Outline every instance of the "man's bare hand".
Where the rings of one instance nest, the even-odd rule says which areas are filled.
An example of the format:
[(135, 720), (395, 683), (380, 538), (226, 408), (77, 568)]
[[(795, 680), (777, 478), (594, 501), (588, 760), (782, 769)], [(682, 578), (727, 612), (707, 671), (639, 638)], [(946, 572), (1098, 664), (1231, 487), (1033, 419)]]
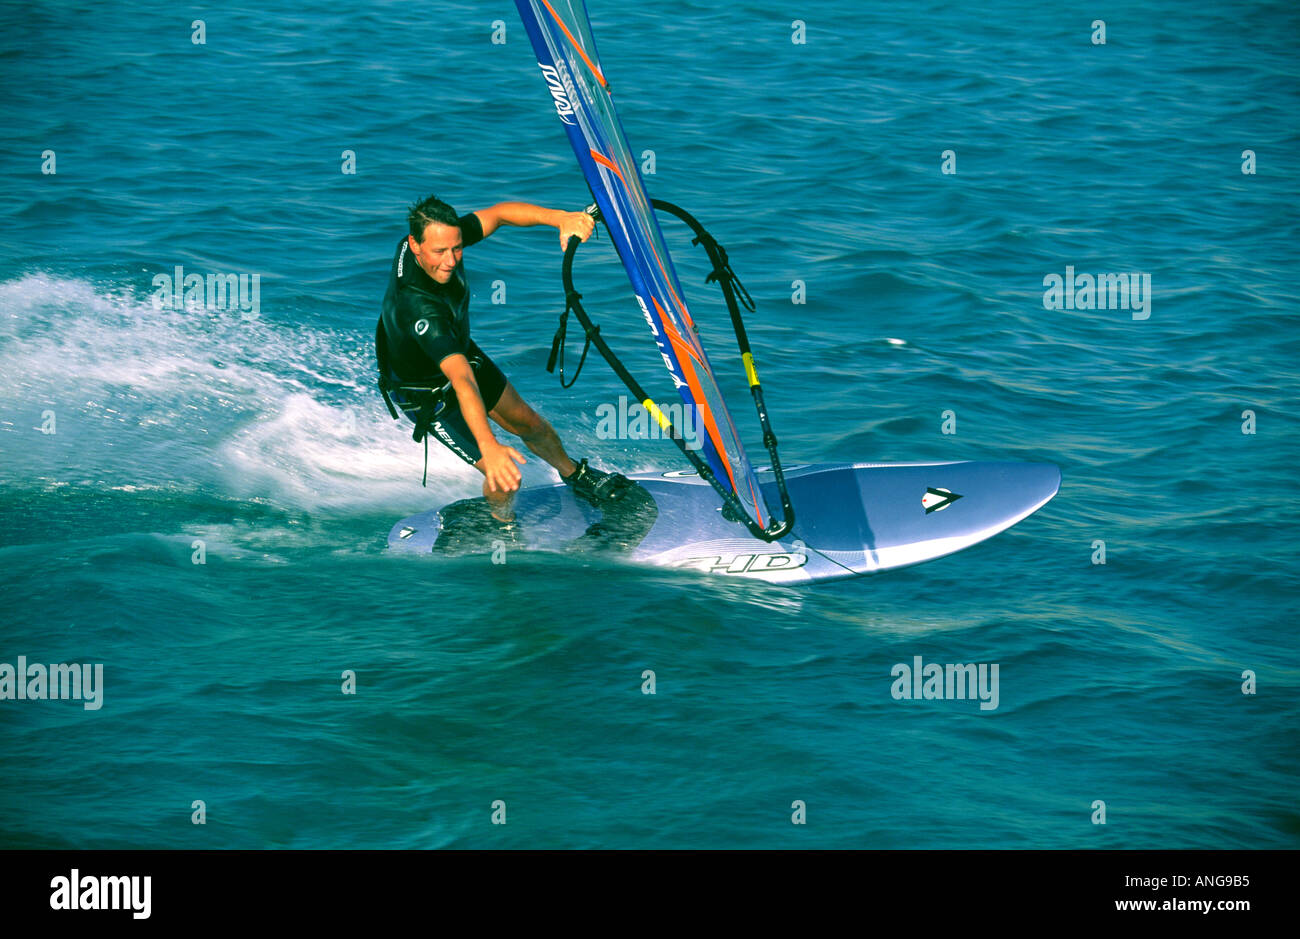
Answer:
[(586, 241), (594, 231), (594, 221), (590, 215), (584, 211), (564, 213), (559, 224), (559, 236), (562, 250), (567, 250), (569, 238), (575, 235), (582, 241)]
[(521, 474), (515, 463), (522, 465), (527, 462), (519, 451), (512, 447), (493, 442), (482, 449), (483, 471), (490, 490), (508, 492), (518, 490), (521, 478)]

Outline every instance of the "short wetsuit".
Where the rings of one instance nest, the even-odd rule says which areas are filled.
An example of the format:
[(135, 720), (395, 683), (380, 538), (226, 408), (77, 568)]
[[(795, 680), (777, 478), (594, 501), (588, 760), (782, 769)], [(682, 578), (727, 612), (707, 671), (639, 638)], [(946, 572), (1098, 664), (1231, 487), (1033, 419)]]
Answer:
[[(419, 266), (404, 236), (396, 251), (376, 333), (376, 349), (380, 374), (380, 387), (395, 419), (394, 401), (415, 423), (414, 437), (418, 442), (430, 433), (468, 463), (474, 464), (483, 456), (461, 412), (458, 397), (439, 364), (450, 355), (464, 354), (471, 364), (487, 412), (493, 410), (507, 385), (507, 378), (470, 337), (468, 312), (469, 292), (463, 263), (457, 265), (448, 284), (437, 283)], [(479, 218), (470, 212), (458, 219), (464, 246), (468, 247), (484, 238)]]

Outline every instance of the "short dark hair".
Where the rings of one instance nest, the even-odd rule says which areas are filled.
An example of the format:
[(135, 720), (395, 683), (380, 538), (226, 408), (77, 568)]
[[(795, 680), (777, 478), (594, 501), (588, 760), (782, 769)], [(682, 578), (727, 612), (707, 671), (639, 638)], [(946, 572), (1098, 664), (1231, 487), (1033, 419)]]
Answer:
[(408, 219), (410, 234), (418, 242), (422, 242), (428, 224), (435, 223), (457, 228), (459, 222), (459, 217), (453, 208), (432, 194), (410, 206), (408, 213)]

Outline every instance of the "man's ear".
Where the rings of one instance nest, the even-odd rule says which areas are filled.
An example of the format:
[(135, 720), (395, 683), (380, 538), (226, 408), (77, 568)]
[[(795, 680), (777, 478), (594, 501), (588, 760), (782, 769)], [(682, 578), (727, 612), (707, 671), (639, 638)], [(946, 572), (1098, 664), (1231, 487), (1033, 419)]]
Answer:
[(419, 244), (413, 236), (408, 234), (408, 245), (412, 252), (417, 252), (418, 250)]

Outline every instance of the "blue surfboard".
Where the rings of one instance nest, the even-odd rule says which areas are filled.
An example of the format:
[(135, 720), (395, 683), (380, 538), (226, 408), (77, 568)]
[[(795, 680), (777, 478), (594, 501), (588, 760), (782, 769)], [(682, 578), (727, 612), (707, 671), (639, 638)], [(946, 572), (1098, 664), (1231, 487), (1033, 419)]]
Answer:
[[(515, 500), (516, 530), (507, 543), (488, 521), (486, 504), (482, 498), (465, 500), (403, 519), (389, 532), (389, 548), (419, 553), (472, 554), (489, 552), (501, 544), (524, 550), (604, 552), (636, 564), (693, 569), (713, 575), (754, 578), (774, 583), (804, 583), (852, 577), (917, 564), (970, 547), (1014, 525), (1047, 503), (1057, 493), (1062, 475), (1054, 464), (1014, 462), (950, 462), (942, 463), (844, 463), (795, 466), (784, 471), (798, 518), (790, 536), (769, 544), (751, 537), (742, 525), (724, 519), (715, 491), (691, 470), (629, 475), (636, 486), (633, 497), (602, 511), (576, 499), (563, 483), (522, 489)], [(769, 468), (756, 470), (766, 496), (776, 488)]]

